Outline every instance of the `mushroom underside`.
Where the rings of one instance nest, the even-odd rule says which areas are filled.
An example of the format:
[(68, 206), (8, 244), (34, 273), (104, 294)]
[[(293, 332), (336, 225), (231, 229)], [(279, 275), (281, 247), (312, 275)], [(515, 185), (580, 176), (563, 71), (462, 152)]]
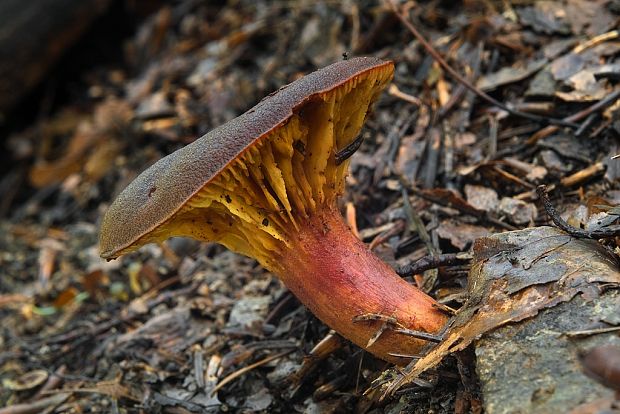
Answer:
[(208, 183), (171, 218), (139, 243), (158, 242), (171, 236), (185, 236), (204, 241), (216, 241), (232, 250), (257, 259), (266, 268), (278, 272), (281, 253), (290, 246), (291, 237), (298, 229), (300, 224), (321, 209), (332, 206), (338, 195), (343, 192), (348, 160), (336, 165), (335, 154), (353, 141), (359, 133), (372, 103), (392, 77), (390, 72), (376, 70), (350, 80), (333, 90), (313, 97), (294, 112), (284, 125), (275, 129), (233, 161), (216, 177)]

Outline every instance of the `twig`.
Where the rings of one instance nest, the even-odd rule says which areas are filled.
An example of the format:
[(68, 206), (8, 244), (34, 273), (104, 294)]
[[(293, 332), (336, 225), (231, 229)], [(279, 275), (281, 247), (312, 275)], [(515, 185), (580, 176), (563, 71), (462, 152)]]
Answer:
[(291, 349), (274, 355), (269, 356), (250, 365), (242, 368), (232, 373), (219, 382), (217, 386), (211, 391), (211, 395), (213, 395), (225, 385), (230, 382), (244, 374), (256, 368), (266, 364), (276, 359), (278, 359), (291, 353), (295, 350)]
[(563, 334), (568, 337), (583, 337), (596, 335), (600, 334), (620, 331), (620, 326), (615, 326), (611, 327), (593, 329), (581, 330), (565, 332)]
[(578, 184), (604, 171), (605, 167), (602, 162), (598, 162), (594, 164), (569, 176), (562, 178), (560, 182), (563, 186), (568, 187)]
[(426, 136), (426, 153), (424, 158), (425, 160), (422, 181), (423, 188), (428, 189), (433, 188), (439, 169), (439, 157), (442, 147), (443, 147), (442, 142), (443, 137), (441, 131), (436, 127), (432, 127)]
[(492, 166), (492, 170), (500, 176), (500, 177), (512, 182), (523, 187), (527, 189), (534, 189), (535, 187), (534, 185), (524, 180), (513, 174), (512, 174), (497, 166)]
[(344, 343), (344, 339), (338, 335), (335, 331), (330, 330), (330, 332), (317, 343), (303, 358), (301, 366), (294, 372), (288, 376), (288, 382), (297, 385), (301, 384), (301, 383), (308, 374), (316, 368), (319, 362), (327, 358), (339, 349), (343, 347)]
[(488, 154), (489, 158), (493, 158), (497, 154), (498, 144), (497, 146), (498, 136), (499, 122), (496, 116), (489, 115), (488, 122), (489, 120), (488, 147)]
[[(471, 105), (474, 95), (470, 92), (466, 94), (467, 88), (460, 83), (455, 89), (449, 101), (438, 110), (437, 115), (437, 121), (444, 119), (457, 103), (461, 102), (463, 99), (467, 99), (463, 106), (465, 113), (461, 120), (464, 121), (469, 122), (469, 118), (471, 114)], [(473, 61), (471, 64), (471, 74), (468, 81), (473, 82), (480, 76), (481, 57), (483, 52), (483, 42), (478, 42), (476, 48), (476, 52), (473, 56), (470, 62)]]
[(403, 92), (394, 84), (391, 84), (388, 89), (388, 93), (393, 96), (414, 105), (419, 107), (423, 105), (423, 103), (420, 99), (416, 97)]
[(466, 261), (471, 260), (471, 255), (460, 253), (450, 253), (448, 254), (442, 254), (435, 256), (427, 255), (412, 263), (395, 270), (397, 274), (403, 277), (421, 273), (427, 270), (444, 266), (449, 266), (458, 264)]
[(620, 32), (618, 30), (614, 30), (609, 32), (601, 34), (592, 38), (585, 42), (575, 47), (572, 52), (578, 54), (584, 51), (589, 48), (593, 47), (601, 43), (618, 38), (620, 36)]
[(385, 242), (390, 238), (395, 235), (402, 232), (406, 226), (406, 221), (401, 219), (394, 222), (387, 224), (391, 226), (374, 237), (368, 245), (368, 249), (372, 250), (377, 246)]
[(429, 333), (417, 330), (405, 329), (395, 329), (394, 332), (397, 333), (423, 340), (436, 343), (439, 343), (443, 340), (443, 336), (439, 335), (436, 335)]
[[(613, 104), (617, 100), (620, 98), (620, 89), (617, 89), (598, 102), (583, 110), (565, 118), (566, 121), (575, 122), (582, 120), (591, 114)], [(559, 129), (557, 125), (549, 125), (531, 136), (526, 142), (527, 145), (533, 145), (541, 139), (551, 135)]]
[(287, 308), (296, 304), (298, 300), (287, 290), (277, 301), (274, 307), (268, 314), (263, 321), (263, 325), (273, 325), (277, 324), (277, 322), (283, 315)]
[(57, 406), (63, 403), (70, 397), (70, 393), (62, 393), (45, 398), (29, 403), (17, 404), (3, 408), (0, 408), (0, 414), (34, 414), (42, 412), (48, 408)]
[(434, 48), (418, 31), (408, 20), (406, 16), (398, 9), (393, 0), (387, 0), (394, 13), (397, 17), (422, 45), (426, 50), (440, 65), (451, 77), (481, 98), (514, 116), (520, 117), (547, 124), (559, 125), (574, 128), (579, 127), (571, 120), (550, 118), (529, 113), (522, 112), (511, 108), (482, 91), (464, 78), (445, 61), (444, 59)]
[[(434, 197), (428, 191), (424, 191), (412, 186), (407, 187), (413, 194), (433, 203), (446, 207), (453, 208), (461, 212), (496, 225), (508, 230), (516, 230), (517, 228), (507, 223), (501, 221), (487, 212), (468, 207), (458, 203), (451, 203), (438, 197)], [(401, 185), (407, 184), (405, 180), (401, 179)]]
[(46, 382), (37, 392), (34, 396), (32, 400), (36, 400), (40, 398), (46, 393), (59, 387), (62, 383), (64, 379), (63, 377), (66, 372), (66, 365), (61, 365), (58, 369), (49, 376)]
[(601, 229), (591, 230), (583, 230), (570, 225), (563, 219), (562, 219), (550, 200), (547, 191), (546, 186), (542, 185), (537, 188), (538, 194), (542, 201), (546, 212), (556, 226), (570, 235), (577, 238), (599, 239), (606, 238), (612, 238), (620, 236), (620, 225), (609, 226)]
[(415, 211), (411, 205), (406, 187), (402, 185), (401, 191), (403, 202), (403, 207), (409, 229), (417, 234), (425, 245), (431, 255), (438, 255), (439, 253), (433, 244), (424, 224), (419, 215)]
[(580, 137), (584, 135), (587, 129), (591, 127), (594, 122), (598, 117), (598, 113), (592, 113), (582, 122), (580, 126), (574, 133), (575, 137)]
[[(374, 182), (378, 182), (379, 178), (378, 174), (385, 172), (385, 165), (387, 162), (387, 166), (390, 172), (395, 172), (395, 160), (401, 145), (401, 139), (405, 134), (407, 129), (409, 129), (413, 122), (418, 116), (418, 112), (416, 109), (411, 113), (405, 109), (397, 117), (386, 138), (386, 140), (389, 146), (388, 148), (387, 155), (381, 159), (375, 172)], [(424, 104), (419, 108), (425, 108)]]
[(387, 353), (391, 356), (402, 358), (414, 359), (417, 360), (422, 358), (422, 356), (418, 355), (414, 355), (397, 353), (393, 353), (389, 352), (391, 353)]
[(438, 343), (442, 341), (443, 335), (437, 335), (422, 331), (409, 329), (405, 328), (395, 317), (376, 313), (369, 313), (355, 316), (351, 321), (355, 323), (360, 322), (373, 321), (377, 322), (378, 321), (382, 323), (378, 330), (368, 342), (367, 347), (369, 347), (376, 342), (381, 335), (387, 330), (391, 330), (392, 332), (431, 342)]

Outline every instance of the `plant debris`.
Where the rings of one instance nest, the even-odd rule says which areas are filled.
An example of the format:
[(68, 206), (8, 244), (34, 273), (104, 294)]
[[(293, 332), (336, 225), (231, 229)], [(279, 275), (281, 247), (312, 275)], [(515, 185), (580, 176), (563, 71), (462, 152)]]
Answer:
[[(17, 106), (20, 90), (0, 118), (2, 157), (0, 180), (0, 407), (0, 414), (23, 412), (359, 412), (466, 413), (495, 412), (488, 377), (494, 361), (481, 354), (498, 356), (512, 343), (506, 332), (537, 339), (537, 349), (554, 344), (553, 322), (584, 307), (590, 309), (615, 297), (616, 313), (566, 328), (565, 336), (579, 346), (570, 355), (575, 364), (568, 380), (576, 395), (596, 388), (597, 397), (566, 405), (576, 414), (618, 409), (613, 389), (582, 374), (586, 350), (618, 339), (617, 297), (618, 209), (620, 202), (620, 40), (618, 3), (610, 0), (480, 1), (448, 2), (428, 1), (294, 2), (246, 1), (203, 2), (180, 0), (173, 2), (109, 2), (89, 15), (103, 14), (46, 76), (44, 82)], [(431, 294), (452, 321), (438, 341), (414, 356), (406, 369), (398, 372), (331, 332), (253, 260), (236, 255), (217, 245), (176, 238), (107, 263), (97, 256), (100, 218), (120, 191), (149, 165), (254, 106), (262, 97), (320, 67), (354, 56), (372, 56), (395, 62), (394, 83), (375, 106), (357, 140), (337, 157), (351, 163), (340, 210), (363, 242), (411, 283)], [(377, 336), (399, 327), (385, 315), (377, 315)], [(505, 371), (529, 387), (536, 372), (509, 371)], [(549, 387), (539, 387), (536, 404), (555, 399)], [(512, 394), (513, 409), (532, 413), (532, 406)], [(132, 31), (110, 33), (117, 22), (132, 25)], [(46, 37), (65, 47), (62, 29)], [(559, 222), (568, 233), (545, 225)], [(541, 204), (537, 186), (547, 188)], [(498, 383), (510, 387), (508, 377)]]

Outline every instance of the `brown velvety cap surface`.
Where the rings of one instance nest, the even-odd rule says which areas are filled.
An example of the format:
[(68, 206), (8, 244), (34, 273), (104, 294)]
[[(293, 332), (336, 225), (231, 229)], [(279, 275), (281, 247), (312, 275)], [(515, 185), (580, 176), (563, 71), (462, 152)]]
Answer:
[(296, 109), (317, 95), (329, 92), (350, 80), (375, 70), (392, 70), (392, 62), (386, 62), (370, 57), (360, 57), (338, 62), (299, 79), (271, 94), (245, 113), (208, 133), (185, 147), (161, 159), (137, 177), (117, 198), (104, 216), (100, 238), (100, 253), (103, 258), (113, 258), (172, 217), (192, 196), (198, 192), (214, 177), (249, 147), (275, 129), (285, 124), (291, 117)]

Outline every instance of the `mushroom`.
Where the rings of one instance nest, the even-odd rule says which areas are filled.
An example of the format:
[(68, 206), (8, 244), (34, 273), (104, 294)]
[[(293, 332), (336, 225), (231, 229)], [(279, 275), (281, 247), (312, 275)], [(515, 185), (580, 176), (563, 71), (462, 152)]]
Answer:
[(410, 360), (402, 355), (417, 354), (426, 343), (422, 338), (397, 333), (398, 329), (437, 333), (445, 324), (448, 317), (438, 309), (434, 300), (402, 279), (354, 236), (343, 220), (336, 205), (337, 197), (343, 193), (349, 161), (340, 155), (353, 147), (371, 106), (393, 77), (393, 63), (369, 57), (361, 57), (338, 62), (299, 79), (271, 94), (245, 113), (208, 133), (194, 142), (163, 158), (142, 173), (118, 196), (103, 218), (100, 237), (100, 253), (103, 258), (111, 259), (135, 250), (146, 243), (161, 242), (172, 236), (185, 236), (204, 241), (215, 241), (234, 251), (254, 258), (264, 267), (278, 276), (293, 294), (321, 320), (344, 337), (382, 359), (402, 365)]

